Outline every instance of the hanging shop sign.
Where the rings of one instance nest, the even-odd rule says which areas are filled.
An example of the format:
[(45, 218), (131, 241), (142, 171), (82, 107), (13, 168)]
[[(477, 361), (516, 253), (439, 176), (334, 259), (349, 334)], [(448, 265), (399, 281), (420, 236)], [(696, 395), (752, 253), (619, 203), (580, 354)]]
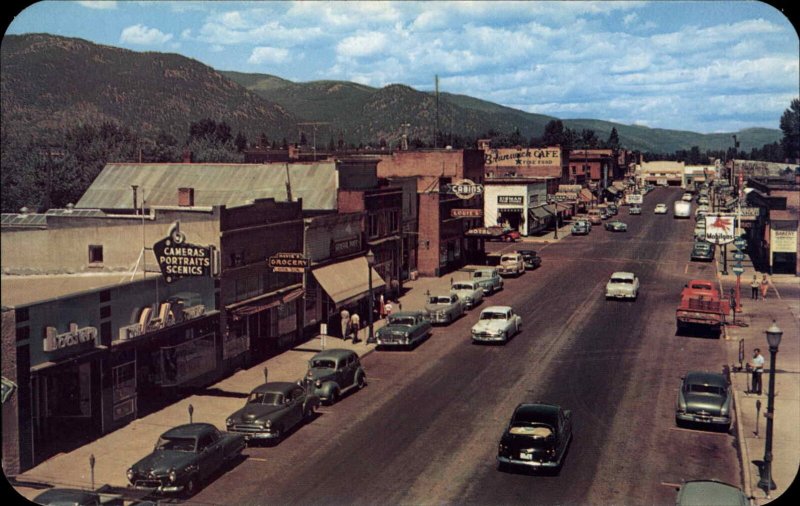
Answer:
[(719, 245), (733, 242), (735, 238), (735, 224), (734, 215), (730, 214), (719, 214), (715, 215), (705, 215), (706, 231), (705, 241)]
[(164, 278), (168, 284), (185, 277), (200, 277), (212, 275), (213, 246), (200, 246), (185, 242), (185, 235), (180, 231), (179, 222), (175, 222), (170, 229), (168, 236), (153, 245), (153, 250)]
[(68, 332), (59, 334), (55, 327), (46, 327), (43, 345), (43, 351), (50, 352), (88, 342), (93, 342), (97, 339), (98, 332), (96, 327), (88, 327), (78, 328), (78, 324), (70, 323)]
[(274, 272), (303, 273), (309, 267), (309, 262), (302, 253), (277, 253), (268, 259), (268, 264)]
[(445, 193), (454, 195), (462, 199), (467, 200), (483, 193), (483, 185), (477, 184), (469, 179), (463, 179), (453, 183), (449, 183), (445, 186), (444, 191)]
[(455, 208), (451, 210), (450, 215), (454, 218), (479, 218), (483, 217), (483, 210), (474, 208)]
[(497, 204), (516, 205), (524, 205), (524, 196), (504, 195), (497, 195)]
[(770, 230), (770, 237), (771, 251), (774, 253), (797, 253), (798, 250), (797, 245), (797, 230), (788, 230), (774, 229), (774, 228)]
[(361, 239), (359, 235), (354, 236), (339, 240), (335, 240), (331, 239), (330, 246), (330, 257), (337, 257), (346, 255), (360, 251), (361, 247)]

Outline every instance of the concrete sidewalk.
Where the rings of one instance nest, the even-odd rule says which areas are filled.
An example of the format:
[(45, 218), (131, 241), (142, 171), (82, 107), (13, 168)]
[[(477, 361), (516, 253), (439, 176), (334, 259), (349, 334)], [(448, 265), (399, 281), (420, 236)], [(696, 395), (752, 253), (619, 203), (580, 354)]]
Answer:
[[(741, 277), (741, 312), (737, 312), (737, 325), (726, 325), (726, 338), (736, 413), (736, 434), (740, 450), (744, 490), (756, 505), (766, 504), (783, 494), (796, 478), (800, 464), (800, 356), (800, 299), (781, 297), (781, 285), (796, 287), (800, 280), (793, 275), (774, 275), (769, 277), (771, 283), (766, 300), (750, 300), (750, 282), (754, 273), (761, 279), (761, 273), (756, 273), (748, 257), (743, 263), (745, 270)], [(757, 486), (760, 479), (760, 469), (765, 452), (767, 396), (771, 367), (769, 350), (765, 332), (774, 321), (784, 333), (776, 359), (775, 395), (772, 454), (772, 478), (777, 488), (768, 495)], [(762, 395), (749, 394), (751, 374), (739, 368), (739, 341), (744, 345), (744, 365), (751, 359), (753, 348), (759, 348), (766, 361), (764, 370)], [(736, 276), (731, 272), (727, 275), (719, 275), (721, 284), (727, 295), (736, 285)], [(761, 403), (759, 412), (756, 406), (757, 400)], [(733, 265), (729, 256), (729, 271)]]

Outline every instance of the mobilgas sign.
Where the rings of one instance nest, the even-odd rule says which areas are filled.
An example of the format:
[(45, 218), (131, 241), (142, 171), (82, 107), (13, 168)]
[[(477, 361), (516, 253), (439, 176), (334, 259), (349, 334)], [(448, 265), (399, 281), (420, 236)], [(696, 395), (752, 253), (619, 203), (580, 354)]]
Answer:
[(172, 227), (168, 236), (153, 245), (153, 250), (166, 283), (171, 283), (176, 280), (185, 277), (211, 276), (212, 268), (212, 246), (202, 246), (186, 243), (184, 234), (180, 233), (179, 224), (177, 221)]
[(719, 214), (715, 215), (705, 215), (706, 231), (705, 241), (719, 245), (729, 243), (734, 241), (735, 237), (734, 230), (734, 215), (728, 214)]

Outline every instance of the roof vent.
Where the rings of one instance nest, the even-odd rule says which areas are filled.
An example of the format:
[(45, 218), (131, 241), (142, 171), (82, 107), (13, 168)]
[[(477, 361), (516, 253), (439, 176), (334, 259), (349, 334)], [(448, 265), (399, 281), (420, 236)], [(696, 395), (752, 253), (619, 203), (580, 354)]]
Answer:
[(68, 213), (72, 213), (75, 207), (73, 203), (68, 203), (67, 205), (66, 203), (66, 208), (65, 212)]
[(19, 212), (23, 215), (27, 215), (29, 213), (29, 209), (26, 207), (22, 207)]
[(178, 188), (178, 206), (185, 206), (189, 207), (194, 206), (194, 188)]

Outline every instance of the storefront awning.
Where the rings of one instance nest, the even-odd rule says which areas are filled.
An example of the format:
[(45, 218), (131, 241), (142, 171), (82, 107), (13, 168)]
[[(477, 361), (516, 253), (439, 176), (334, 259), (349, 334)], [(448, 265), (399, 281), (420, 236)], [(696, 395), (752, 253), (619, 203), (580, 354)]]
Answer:
[(299, 297), (303, 294), (303, 289), (298, 285), (293, 285), (288, 289), (280, 290), (261, 295), (250, 299), (226, 306), (226, 309), (231, 312), (235, 320), (287, 303)]
[[(338, 305), (343, 305), (363, 296), (369, 292), (368, 265), (365, 257), (358, 257), (353, 259), (324, 266), (312, 271), (313, 275), (330, 298)], [(371, 268), (373, 291), (385, 289), (385, 282), (375, 269)]]
[(590, 202), (594, 200), (594, 196), (590, 190), (586, 189), (582, 189), (579, 195), (579, 199), (584, 202)]
[(529, 208), (529, 213), (533, 218), (541, 220), (545, 220), (552, 217), (552, 214), (548, 212), (545, 208), (547, 206), (540, 206), (536, 207)]

